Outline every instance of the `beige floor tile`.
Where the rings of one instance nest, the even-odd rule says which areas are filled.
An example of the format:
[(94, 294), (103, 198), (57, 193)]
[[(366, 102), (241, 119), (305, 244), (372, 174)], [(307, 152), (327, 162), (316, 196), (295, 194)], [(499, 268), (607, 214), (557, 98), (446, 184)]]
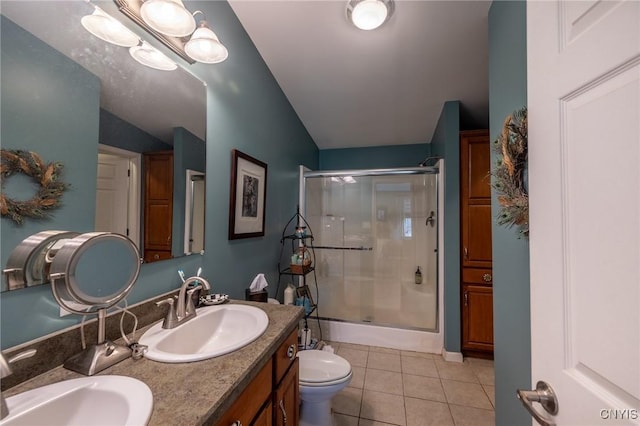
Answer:
[(387, 393), (390, 394), (403, 395), (402, 377), (401, 373), (382, 370), (371, 369), (367, 368), (364, 385), (364, 390), (369, 390)]
[(482, 386), (489, 399), (491, 403), (495, 410), (495, 386), (489, 385), (485, 385), (483, 384)]
[(429, 359), (433, 359), (436, 354), (427, 353), (423, 352), (409, 351), (403, 351), (405, 350), (401, 351), (401, 356), (424, 358)]
[(334, 413), (359, 417), (362, 399), (362, 389), (346, 387), (332, 398), (332, 409)]
[(334, 352), (338, 350), (340, 346), (340, 343), (338, 342), (329, 341), (325, 341), (325, 344), (332, 347), (334, 350)]
[(401, 360), (402, 368), (403, 373), (432, 377), (439, 377), (435, 362), (433, 359), (428, 359), (416, 357), (412, 357), (402, 356)]
[(360, 418), (364, 419), (404, 426), (406, 422), (404, 402), (404, 397), (399, 395), (395, 395), (367, 390), (365, 390), (363, 394), (362, 404)]
[(363, 367), (367, 367), (367, 360), (369, 353), (368, 351), (357, 350), (351, 348), (345, 347), (341, 345), (339, 349), (336, 354), (346, 359), (352, 366)]
[(469, 364), (472, 368), (477, 366), (480, 367), (492, 367), (494, 366), (494, 362), (493, 360), (477, 358), (464, 358), (464, 362)]
[(493, 410), (487, 410), (469, 407), (454, 405), (449, 406), (456, 426), (495, 426), (495, 415)]
[(368, 356), (367, 368), (399, 372), (403, 371), (401, 369), (400, 354), (384, 353), (370, 351)]
[(490, 366), (472, 366), (472, 369), (481, 384), (486, 385), (495, 385), (495, 376), (494, 367)]
[(366, 371), (366, 368), (362, 367), (358, 367), (352, 366), (352, 371), (353, 373), (351, 381), (348, 386), (351, 387), (358, 388), (362, 389), (364, 387), (364, 383)]
[(381, 347), (374, 346), (370, 346), (370, 349), (369, 347), (370, 352), (375, 352), (393, 354), (399, 355), (400, 354), (400, 350), (396, 349)]
[(462, 382), (442, 379), (441, 381), (448, 403), (478, 408), (491, 410), (493, 407), (481, 385), (472, 383)]
[(359, 426), (395, 426), (394, 424), (381, 422), (367, 419), (360, 419), (358, 425)]
[(454, 380), (475, 383), (479, 383), (479, 382), (472, 368), (467, 364), (463, 363), (449, 362), (442, 360), (435, 360), (436, 365), (439, 377), (442, 379)]
[(424, 399), (446, 403), (447, 401), (440, 379), (421, 376), (409, 375), (403, 374), (403, 387), (405, 396), (410, 397)]
[(354, 344), (350, 343), (340, 342), (340, 347), (342, 348), (346, 348), (359, 350), (368, 351), (370, 347), (367, 345)]
[(359, 419), (358, 417), (350, 416), (335, 413), (333, 414), (334, 426), (358, 426)]
[(449, 407), (446, 403), (437, 402), (405, 397), (406, 418), (407, 426), (452, 426), (454, 425), (452, 417), (450, 412)]

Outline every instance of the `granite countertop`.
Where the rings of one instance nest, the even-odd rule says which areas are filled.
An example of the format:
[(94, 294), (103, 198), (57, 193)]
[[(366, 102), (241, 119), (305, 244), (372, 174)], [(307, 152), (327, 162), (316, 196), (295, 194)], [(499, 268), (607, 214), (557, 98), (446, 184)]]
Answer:
[[(153, 410), (148, 425), (197, 425), (205, 423), (213, 423), (222, 416), (285, 339), (298, 324), (303, 315), (303, 308), (296, 306), (288, 306), (275, 304), (232, 300), (231, 303), (247, 304), (258, 307), (265, 311), (269, 318), (269, 324), (263, 335), (250, 344), (232, 353), (207, 360), (189, 363), (173, 364), (156, 362), (145, 358), (135, 361), (130, 358), (103, 371), (99, 375), (107, 374), (128, 376), (141, 380), (149, 386), (153, 394)], [(59, 366), (10, 389), (3, 393), (6, 397), (32, 389), (61, 381), (85, 376)], [(150, 325), (139, 330), (136, 335), (138, 339)]]

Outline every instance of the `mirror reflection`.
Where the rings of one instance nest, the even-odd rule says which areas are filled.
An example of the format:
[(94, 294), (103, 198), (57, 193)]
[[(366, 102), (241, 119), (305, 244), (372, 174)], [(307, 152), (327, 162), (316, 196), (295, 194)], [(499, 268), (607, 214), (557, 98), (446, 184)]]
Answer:
[[(200, 250), (185, 248), (185, 239), (198, 240), (186, 232), (205, 228), (186, 224), (191, 211), (187, 203), (187, 169), (205, 174), (205, 154), (206, 92), (203, 83), (181, 67), (171, 72), (148, 68), (133, 60), (127, 48), (109, 44), (87, 32), (81, 25), (81, 18), (93, 13), (94, 5), (85, 1), (3, 1), (1, 12), (2, 140), (3, 148), (31, 150), (64, 164), (66, 181), (70, 186), (63, 197), (63, 203), (89, 215), (87, 230), (108, 231), (128, 235), (136, 244), (147, 262), (179, 256)], [(171, 172), (163, 183), (163, 194), (149, 194), (149, 173), (145, 165), (160, 153), (170, 156)], [(11, 247), (5, 247), (4, 229), (2, 251), (8, 253), (23, 239), (34, 233), (34, 226), (43, 229), (71, 229), (57, 210), (50, 219), (38, 224), (29, 223), (22, 229), (12, 229)], [(18, 177), (3, 184), (7, 191)], [(125, 16), (113, 16), (126, 23)], [(8, 258), (2, 255), (3, 266)]]

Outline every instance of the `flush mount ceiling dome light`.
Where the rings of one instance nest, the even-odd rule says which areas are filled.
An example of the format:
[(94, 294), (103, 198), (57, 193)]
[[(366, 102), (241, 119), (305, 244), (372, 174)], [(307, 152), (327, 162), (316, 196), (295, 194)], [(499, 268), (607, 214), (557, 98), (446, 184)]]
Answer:
[(177, 69), (177, 64), (170, 59), (168, 57), (145, 41), (142, 42), (142, 43), (129, 49), (130, 54), (135, 60), (144, 65), (155, 69), (169, 71)]
[(228, 52), (225, 46), (221, 44), (215, 33), (208, 27), (207, 22), (203, 20), (199, 24), (199, 25), (185, 46), (185, 52), (193, 59), (198, 62), (210, 64), (218, 63), (224, 61), (228, 56)]
[(393, 0), (349, 0), (347, 4), (347, 9), (346, 11), (348, 19), (358, 28), (364, 30), (372, 30), (378, 28), (390, 18), (394, 10), (394, 4)]
[(163, 34), (175, 37), (183, 37), (188, 36), (194, 32), (196, 25), (195, 20), (191, 13), (185, 8), (181, 0), (145, 0), (140, 9), (140, 14), (143, 20), (153, 29)]
[(126, 47), (136, 46), (139, 42), (139, 37), (118, 21), (98, 7), (95, 7), (93, 14), (85, 16), (81, 18), (81, 23), (85, 29), (95, 36), (105, 41), (119, 46)]

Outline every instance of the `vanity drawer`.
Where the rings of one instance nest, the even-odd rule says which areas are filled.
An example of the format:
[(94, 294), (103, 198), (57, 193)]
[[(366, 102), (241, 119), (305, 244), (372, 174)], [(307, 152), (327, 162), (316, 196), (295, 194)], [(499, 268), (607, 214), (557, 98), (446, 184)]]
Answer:
[(273, 357), (275, 363), (274, 368), (274, 383), (278, 384), (287, 371), (290, 366), (296, 358), (298, 344), (298, 329), (295, 328), (277, 350)]
[(272, 374), (273, 362), (271, 357), (255, 378), (249, 384), (223, 416), (216, 424), (216, 426), (230, 426), (234, 424), (250, 425), (251, 422), (258, 413), (265, 402), (270, 398), (272, 391)]

